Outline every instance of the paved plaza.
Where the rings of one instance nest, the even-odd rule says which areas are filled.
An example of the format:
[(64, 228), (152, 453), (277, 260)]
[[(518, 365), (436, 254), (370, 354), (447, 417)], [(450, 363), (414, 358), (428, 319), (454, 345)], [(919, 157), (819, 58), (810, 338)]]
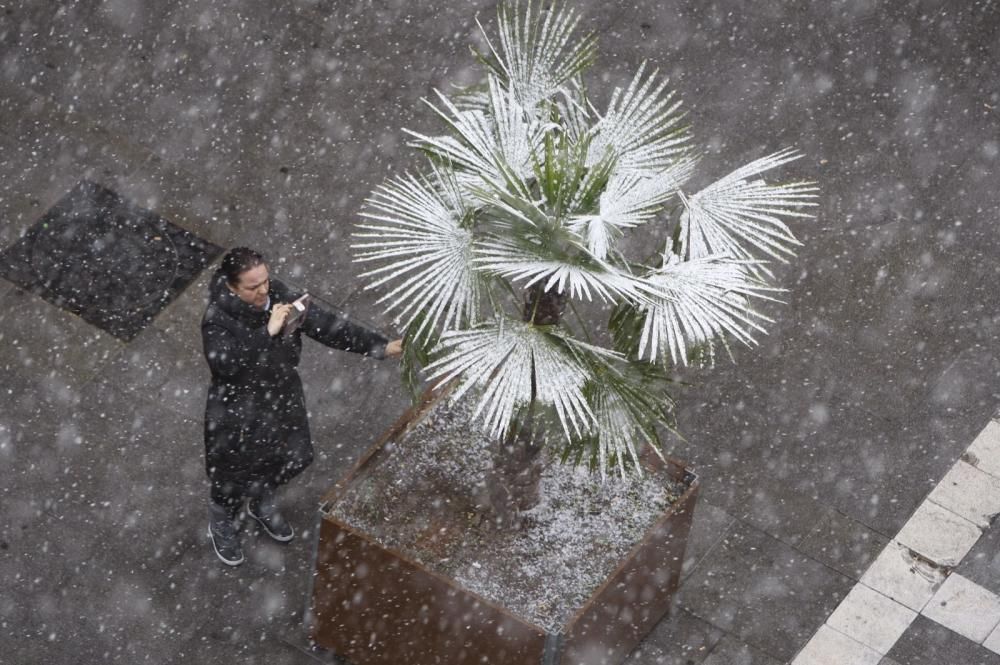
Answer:
[[(249, 561), (232, 570), (218, 563), (205, 534), (208, 488), (203, 469), (202, 418), (209, 374), (201, 353), (200, 320), (218, 250), (248, 244), (271, 256), (273, 273), (361, 320), (398, 334), (359, 282), (348, 245), (362, 200), (387, 175), (418, 164), (400, 127), (434, 133), (438, 120), (420, 100), (475, 76), (468, 44), (477, 42), (476, 16), (491, 26), (496, 3), (345, 0), (0, 0), (0, 250), (12, 256), (44, 216), (85, 180), (171, 224), (148, 242), (191, 235), (200, 239), (184, 274), (137, 267), (166, 281), (116, 285), (123, 305), (171, 291), (170, 304), (127, 326), (105, 325), (72, 306), (87, 295), (88, 265), (54, 298), (7, 274), (0, 288), (0, 663), (333, 663), (336, 656), (310, 647), (303, 625), (311, 576), (318, 500), (409, 403), (396, 366), (306, 343), (302, 371), (318, 458), (284, 496), (299, 537), (283, 547), (248, 525), (243, 539)], [(703, 154), (698, 172), (704, 183), (784, 146), (806, 154), (784, 172), (818, 181), (822, 191), (815, 219), (795, 222), (803, 246), (795, 261), (774, 267), (786, 303), (766, 307), (774, 322), (758, 348), (733, 348), (735, 361), (683, 372), (676, 395), (682, 439), (672, 440), (669, 452), (693, 465), (703, 482), (676, 607), (631, 656), (628, 665), (1000, 665), (1000, 422), (1000, 42), (1000, 4), (996, 0), (816, 1), (579, 0), (584, 27), (597, 33), (599, 58), (589, 82), (597, 100), (629, 81), (643, 59), (657, 64), (682, 99)], [(45, 263), (24, 244), (21, 274)]]

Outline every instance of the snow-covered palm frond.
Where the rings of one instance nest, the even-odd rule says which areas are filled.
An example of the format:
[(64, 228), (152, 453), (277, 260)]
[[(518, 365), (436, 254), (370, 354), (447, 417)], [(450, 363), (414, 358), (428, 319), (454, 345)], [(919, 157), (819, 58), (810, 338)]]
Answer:
[(617, 269), (614, 265), (588, 255), (582, 245), (575, 255), (561, 255), (550, 246), (533, 243), (528, 239), (505, 236), (491, 236), (475, 243), (473, 260), (479, 269), (516, 282), (525, 281), (524, 288), (528, 288), (537, 282), (541, 283), (544, 292), (554, 288), (557, 292), (568, 292), (570, 297), (592, 299), (592, 292), (605, 301), (613, 301), (621, 298), (638, 299), (642, 297), (643, 288), (640, 282), (630, 275)]
[(516, 415), (534, 399), (555, 409), (566, 436), (579, 435), (590, 428), (593, 418), (583, 392), (588, 373), (556, 329), (544, 329), (519, 321), (500, 319), (470, 329), (448, 332), (443, 335), (437, 353), (441, 356), (426, 368), (431, 380), (459, 380), (452, 399), (457, 400), (475, 386), (481, 393), (474, 417), (482, 414), (487, 430), (496, 437), (507, 434)]
[(801, 208), (816, 205), (817, 188), (811, 183), (803, 182), (770, 186), (761, 179), (749, 180), (753, 176), (799, 158), (801, 154), (791, 149), (785, 149), (749, 163), (690, 197), (682, 197), (685, 207), (680, 220), (682, 254), (687, 258), (695, 259), (710, 255), (725, 254), (740, 259), (752, 259), (751, 248), (756, 249), (771, 257), (784, 261), (786, 255), (794, 255), (793, 247), (801, 245), (780, 217), (812, 217)]
[(769, 286), (755, 277), (751, 271), (752, 262), (737, 260), (724, 256), (708, 256), (684, 262), (672, 255), (648, 279), (658, 293), (652, 297), (652, 303), (642, 307), (645, 317), (638, 353), (639, 357), (648, 356), (650, 362), (656, 362), (661, 355), (665, 358), (668, 351), (674, 364), (687, 362), (688, 345), (697, 346), (728, 334), (748, 345), (755, 344), (754, 331), (765, 332), (759, 321), (771, 321), (751, 307), (752, 298), (775, 300), (767, 294), (780, 290)]
[(499, 50), (495, 48), (481, 24), (480, 29), (490, 49), (492, 58), (481, 58), (515, 95), (525, 109), (533, 111), (540, 101), (552, 98), (562, 86), (589, 66), (594, 58), (596, 39), (590, 35), (578, 40), (573, 40), (573, 33), (579, 21), (579, 14), (555, 3), (547, 10), (539, 5), (536, 12), (532, 1), (528, 0), (523, 16), (517, 1), (512, 8), (502, 2), (498, 8)]
[(415, 145), (448, 162), (458, 169), (473, 175), (473, 181), (483, 178), (495, 180), (503, 179), (502, 165), (506, 165), (520, 176), (531, 172), (531, 157), (543, 138), (544, 126), (527, 113), (511, 93), (504, 89), (494, 77), (489, 80), (489, 106), (486, 112), (479, 110), (461, 110), (440, 92), (436, 91), (443, 109), (428, 103), (445, 121), (454, 132), (450, 135), (431, 137), (409, 130), (403, 130), (417, 139)]
[(495, 79), (490, 79), (491, 116), (495, 124), (499, 153), (503, 163), (511, 166), (517, 175), (525, 175), (531, 172), (531, 159), (538, 149), (543, 139), (545, 126), (526, 110), (509, 91), (504, 90)]
[(693, 158), (686, 157), (676, 161), (672, 166), (660, 173), (647, 177), (633, 172), (617, 173), (611, 177), (599, 200), (599, 209), (596, 214), (574, 217), (568, 223), (568, 227), (586, 240), (589, 252), (599, 259), (605, 259), (615, 239), (621, 236), (623, 230), (635, 227), (652, 219), (665, 203), (691, 175), (695, 162)]
[(490, 98), (488, 79), (482, 82), (469, 86), (457, 86), (453, 85), (453, 90), (448, 94), (448, 98), (456, 108), (462, 111), (477, 110), (485, 113), (489, 110)]
[(451, 174), (435, 169), (431, 178), (418, 178), (412, 175), (399, 176), (377, 188), (368, 200), (362, 214), (369, 222), (360, 224), (354, 237), (360, 241), (352, 245), (358, 262), (379, 261), (387, 264), (361, 275), (374, 280), (366, 288), (376, 288), (393, 281), (401, 283), (379, 299), (379, 303), (388, 302), (386, 312), (397, 312), (395, 320), (405, 319), (406, 327), (420, 314), (423, 328), (417, 334), (443, 327), (450, 328), (463, 321), (476, 322), (481, 280), (475, 272), (472, 262), (472, 232), (463, 226), (463, 220), (468, 214), (460, 189)]
[(616, 157), (618, 170), (649, 175), (665, 170), (682, 154), (686, 152), (690, 136), (680, 124), (683, 114), (679, 112), (680, 102), (674, 100), (672, 92), (665, 92), (667, 83), (666, 78), (656, 85), (656, 71), (643, 81), (645, 66), (644, 62), (624, 93), (619, 87), (615, 89), (607, 111), (597, 124), (597, 136), (591, 148), (591, 161), (598, 161), (609, 148)]
[(618, 240), (621, 235), (621, 228), (598, 215), (575, 217), (568, 223), (568, 227), (580, 236), (586, 243), (589, 251), (595, 258), (605, 259), (614, 242)]
[(494, 169), (493, 158), (497, 151), (493, 127), (486, 112), (477, 109), (471, 110), (461, 110), (456, 106), (440, 91), (434, 90), (445, 110), (439, 108), (428, 101), (424, 100), (435, 112), (439, 114), (454, 131), (456, 135), (429, 136), (404, 128), (403, 131), (417, 139), (412, 145), (422, 149), (449, 162), (458, 169), (471, 172), (485, 171), (489, 172)]

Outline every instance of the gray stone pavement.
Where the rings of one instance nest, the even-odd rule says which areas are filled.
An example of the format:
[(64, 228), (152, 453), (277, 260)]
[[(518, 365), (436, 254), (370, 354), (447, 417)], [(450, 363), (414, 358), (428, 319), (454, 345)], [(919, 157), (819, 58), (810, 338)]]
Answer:
[[(758, 349), (735, 349), (737, 363), (684, 373), (692, 385), (677, 391), (680, 425), (686, 437), (670, 449), (696, 466), (704, 481), (677, 608), (630, 658), (630, 663), (774, 665), (792, 660), (993, 414), (1000, 399), (1000, 186), (1000, 6), (995, 2), (745, 2), (740, 0), (597, 2), (576, 2), (599, 37), (601, 57), (591, 80), (598, 96), (627, 80), (643, 58), (660, 65), (684, 101), (705, 154), (700, 171), (706, 179), (782, 146), (796, 146), (807, 154), (795, 171), (822, 184), (818, 218), (795, 226), (805, 245), (793, 264), (776, 267), (788, 304), (768, 310), (777, 320)], [(494, 3), (193, 0), (186, 2), (0, 0), (0, 248), (7, 247), (80, 179), (91, 178), (220, 246), (252, 244), (283, 260), (275, 269), (363, 319), (390, 327), (369, 296), (359, 292), (346, 241), (363, 197), (388, 174), (413, 163), (399, 128), (431, 129), (436, 121), (418, 99), (471, 76), (467, 43), (475, 39), (474, 12), (491, 21)], [(201, 463), (201, 413), (207, 380), (197, 327), (205, 295), (204, 275), (128, 345), (0, 279), (0, 644), (3, 663), (309, 663), (330, 655), (309, 651), (301, 626), (309, 581), (316, 500), (407, 403), (392, 366), (312, 346), (302, 367), (319, 458), (288, 494), (301, 536), (285, 548), (250, 530), (247, 563), (232, 571), (219, 566), (203, 535), (206, 489)], [(973, 665), (1000, 662), (1000, 656), (919, 615), (883, 663)], [(1000, 591), (995, 532), (989, 530), (959, 570), (993, 592)]]

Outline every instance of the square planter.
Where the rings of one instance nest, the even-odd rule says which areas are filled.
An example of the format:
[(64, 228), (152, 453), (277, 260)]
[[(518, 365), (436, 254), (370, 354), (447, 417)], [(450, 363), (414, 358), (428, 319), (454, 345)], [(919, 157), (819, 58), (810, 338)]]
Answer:
[(667, 613), (678, 584), (699, 485), (696, 476), (672, 459), (665, 468), (656, 455), (647, 456), (646, 464), (685, 484), (685, 492), (657, 519), (605, 580), (556, 632), (548, 632), (510, 610), (480, 596), (396, 550), (382, 546), (372, 536), (358, 530), (332, 514), (331, 508), (349, 487), (394, 452), (386, 444), (404, 439), (409, 429), (434, 408), (446, 391), (428, 391), (417, 406), (407, 411), (364, 455), (355, 468), (322, 499), (310, 618), (313, 641), (356, 665), (444, 664), (541, 665), (619, 664)]

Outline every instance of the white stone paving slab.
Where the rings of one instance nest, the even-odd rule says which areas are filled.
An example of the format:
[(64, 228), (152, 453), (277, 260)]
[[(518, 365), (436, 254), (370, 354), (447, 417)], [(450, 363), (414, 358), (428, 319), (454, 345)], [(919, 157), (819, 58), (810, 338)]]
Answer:
[(928, 499), (985, 529), (989, 526), (992, 517), (1000, 512), (1000, 478), (995, 477), (975, 467), (963, 460), (959, 460), (929, 495)]
[(1000, 654), (1000, 626), (999, 626), (993, 630), (989, 637), (983, 642), (982, 646), (991, 651)]
[(959, 574), (951, 574), (922, 612), (925, 616), (977, 643), (982, 643), (1000, 623), (1000, 597)]
[(792, 662), (792, 665), (878, 665), (910, 625), (918, 613), (1000, 655), (1000, 596), (955, 573), (947, 574), (966, 556), (995, 516), (1000, 514), (1000, 422), (992, 419), (962, 456), (870, 566), (861, 579)]
[(944, 580), (944, 572), (926, 562), (914, 557), (908, 548), (895, 541), (890, 541), (862, 577), (861, 583), (893, 599), (918, 613), (932, 597)]
[(973, 546), (980, 536), (982, 532), (977, 525), (932, 501), (924, 501), (896, 536), (897, 541), (941, 566), (952, 567), (957, 565)]
[(824, 624), (817, 632), (792, 662), (792, 665), (879, 665), (883, 656), (873, 649)]
[(860, 583), (854, 587), (837, 608), (827, 621), (828, 625), (842, 633), (882, 654), (887, 654), (916, 617), (917, 612)]
[(991, 420), (969, 447), (965, 457), (975, 466), (981, 470), (995, 477), (1000, 478), (1000, 423)]

